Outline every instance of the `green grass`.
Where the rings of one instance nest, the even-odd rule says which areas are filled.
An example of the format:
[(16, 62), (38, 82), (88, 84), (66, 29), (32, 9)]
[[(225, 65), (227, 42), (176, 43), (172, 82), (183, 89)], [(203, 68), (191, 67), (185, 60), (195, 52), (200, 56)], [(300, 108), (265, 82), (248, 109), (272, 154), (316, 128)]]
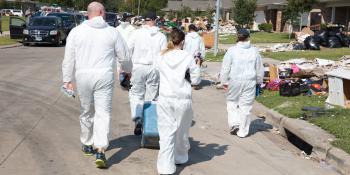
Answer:
[(350, 49), (348, 48), (340, 48), (328, 49), (326, 48), (319, 51), (305, 50), (307, 51), (298, 51), (278, 52), (266, 52), (262, 53), (263, 56), (267, 58), (271, 58), (277, 60), (283, 61), (288, 60), (294, 58), (304, 58), (312, 60), (316, 58), (320, 58), (332, 60), (339, 60), (339, 58), (345, 55), (350, 55)]
[(1, 24), (2, 28), (2, 31), (9, 31), (9, 17), (7, 16), (2, 16), (2, 26)]
[[(263, 52), (261, 53), (264, 58), (270, 58), (281, 61), (284, 61), (295, 58), (305, 58), (311, 60), (316, 59), (314, 58), (319, 58), (338, 61), (342, 56), (346, 55), (350, 55), (350, 49), (348, 48), (339, 48), (329, 49), (325, 48), (325, 49), (318, 51), (307, 50), (305, 51), (298, 51), (278, 52)], [(219, 53), (215, 58), (212, 52), (208, 52), (206, 55), (206, 61), (213, 62), (221, 62), (225, 53), (223, 52), (219, 52)]]
[(214, 56), (213, 52), (207, 52), (205, 58), (206, 61), (211, 62), (221, 62), (225, 54), (225, 52), (221, 51), (219, 52), (218, 52), (217, 56)]
[[(285, 33), (273, 33), (261, 32), (251, 33), (251, 42), (254, 43), (288, 43), (292, 41), (292, 39), (289, 39), (289, 34)], [(234, 35), (223, 35), (219, 36), (219, 42), (222, 44), (232, 44), (236, 43), (236, 36)]]
[[(6, 16), (2, 16), (2, 31), (9, 31), (9, 21), (10, 17)], [(20, 18), (24, 20), (25, 20), (25, 17), (18, 17)]]
[[(281, 97), (278, 92), (269, 91), (265, 91), (262, 95), (257, 98), (257, 101), (270, 108), (282, 114), (292, 118), (297, 118), (301, 117), (303, 113), (300, 109), (305, 106), (309, 106), (324, 107), (326, 96), (308, 96), (286, 97)], [(332, 109), (327, 114), (317, 118), (311, 119), (310, 122), (313, 123), (327, 131), (336, 136), (337, 139), (331, 144), (342, 149), (348, 153), (350, 153), (350, 110), (342, 109)]]
[(18, 40), (10, 39), (10, 37), (8, 36), (3, 36), (5, 37), (0, 37), (0, 46), (8, 45), (15, 44), (19, 41)]

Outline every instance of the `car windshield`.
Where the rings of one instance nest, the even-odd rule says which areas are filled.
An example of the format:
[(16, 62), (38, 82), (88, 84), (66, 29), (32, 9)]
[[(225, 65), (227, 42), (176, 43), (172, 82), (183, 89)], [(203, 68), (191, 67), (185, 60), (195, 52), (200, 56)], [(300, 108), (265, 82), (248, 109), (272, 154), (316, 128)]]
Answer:
[(56, 26), (56, 19), (52, 18), (34, 18), (30, 21), (29, 26)]
[(65, 14), (50, 14), (47, 16), (56, 16), (61, 18), (62, 20), (62, 21), (70, 23), (74, 23), (74, 19), (73, 15)]

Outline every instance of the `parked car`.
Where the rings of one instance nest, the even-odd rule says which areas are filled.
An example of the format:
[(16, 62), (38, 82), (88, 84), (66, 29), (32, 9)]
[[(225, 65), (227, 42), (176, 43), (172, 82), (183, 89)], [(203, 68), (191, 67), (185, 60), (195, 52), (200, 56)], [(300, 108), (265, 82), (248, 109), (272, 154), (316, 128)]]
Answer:
[(55, 16), (61, 18), (62, 22), (63, 20), (63, 25), (66, 35), (68, 35), (72, 29), (78, 25), (79, 25), (79, 22), (76, 16), (76, 15), (68, 13), (51, 13), (46, 16)]
[(116, 26), (118, 18), (118, 14), (116, 13), (107, 12), (106, 15), (106, 22), (111, 26), (116, 27), (117, 25)]
[(73, 14), (75, 15), (77, 20), (78, 20), (78, 24), (80, 24), (86, 20), (87, 20), (87, 17), (80, 13), (75, 13), (77, 14)]
[(22, 10), (14, 9), (12, 12), (13, 15), (16, 16), (23, 17), (23, 15), (24, 15)]
[(41, 44), (52, 44), (56, 46), (60, 46), (66, 39), (67, 36), (64, 30), (63, 23), (61, 19), (61, 18), (60, 18), (52, 16), (48, 17), (37, 17), (31, 18), (30, 22), (29, 23), (23, 31), (23, 44), (25, 45), (29, 45), (30, 43)]

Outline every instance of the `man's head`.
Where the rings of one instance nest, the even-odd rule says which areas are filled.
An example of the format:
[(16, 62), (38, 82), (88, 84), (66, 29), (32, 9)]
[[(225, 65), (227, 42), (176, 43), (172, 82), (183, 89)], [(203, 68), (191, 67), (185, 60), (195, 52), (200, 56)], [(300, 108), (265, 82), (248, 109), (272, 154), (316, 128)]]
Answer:
[(87, 10), (88, 14), (88, 18), (91, 19), (98, 16), (103, 16), (101, 17), (105, 18), (105, 10), (104, 6), (100, 3), (95, 1), (96, 2), (91, 2), (88, 6)]
[(129, 13), (124, 13), (122, 17), (122, 20), (120, 21), (126, 22), (130, 22), (131, 23), (132, 16), (133, 17), (135, 16)]
[(188, 28), (190, 32), (196, 32), (197, 31), (197, 27), (193, 24), (190, 24)]
[(145, 24), (151, 26), (155, 26), (156, 22), (157, 16), (155, 11), (149, 11), (145, 16)]
[(243, 42), (249, 40), (250, 36), (250, 32), (246, 29), (242, 28), (243, 29), (238, 30), (237, 35), (237, 42)]

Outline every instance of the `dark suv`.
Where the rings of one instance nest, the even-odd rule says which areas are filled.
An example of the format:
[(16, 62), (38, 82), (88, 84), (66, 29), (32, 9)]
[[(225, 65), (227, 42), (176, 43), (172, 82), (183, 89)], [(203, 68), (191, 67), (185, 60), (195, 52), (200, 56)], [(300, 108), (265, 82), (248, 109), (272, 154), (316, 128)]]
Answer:
[(76, 15), (68, 13), (51, 13), (46, 16), (55, 16), (61, 18), (66, 34), (68, 35), (71, 30), (78, 25), (79, 25), (79, 22), (76, 16)]
[(30, 43), (41, 44), (53, 44), (57, 46), (60, 46), (66, 38), (67, 36), (64, 31), (63, 24), (60, 18), (56, 17), (35, 17), (31, 19), (29, 23), (23, 31), (23, 44), (25, 45), (29, 45)]

